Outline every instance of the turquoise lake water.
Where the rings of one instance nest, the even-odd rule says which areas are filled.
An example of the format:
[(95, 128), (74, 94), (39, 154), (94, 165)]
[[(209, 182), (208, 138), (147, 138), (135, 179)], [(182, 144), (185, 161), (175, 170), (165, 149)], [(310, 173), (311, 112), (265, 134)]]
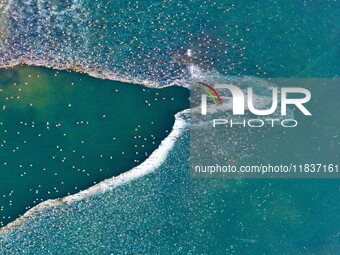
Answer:
[(112, 176), (116, 176), (143, 162), (169, 133), (175, 120), (174, 114), (188, 107), (188, 90), (181, 87), (171, 87), (160, 89), (151, 89), (136, 85), (93, 78), (83, 74), (42, 68), (22, 66), (0, 71), (1, 104), (3, 108), (0, 117), (1, 133), (0, 164), (2, 179), (0, 187), (1, 221), (2, 226), (13, 220), (38, 203), (51, 198), (59, 198), (78, 192)]
[[(45, 1), (14, 1), (7, 15), (7, 33), (1, 37), (4, 45), (0, 50), (2, 64), (9, 64), (21, 61), (58, 67), (74, 65), (99, 74), (104, 72), (111, 74), (110, 78), (135, 80), (141, 83), (162, 85), (175, 84), (188, 84), (193, 76), (205, 77), (215, 73), (228, 76), (281, 77), (285, 78), (298, 77), (334, 78), (339, 76), (339, 4), (335, 1), (326, 0), (322, 1), (200, 1), (96, 1), (76, 0), (67, 2)], [(337, 255), (340, 248), (338, 216), (340, 208), (339, 201), (339, 180), (320, 180), (210, 180), (192, 179), (189, 174), (189, 133), (185, 131), (171, 151), (163, 165), (150, 174), (114, 189), (71, 204), (64, 203), (42, 210), (19, 227), (0, 233), (0, 253), (9, 254), (248, 254)], [(320, 87), (313, 89), (313, 107), (317, 112), (316, 127), (324, 120), (325, 125), (310, 131), (322, 138), (318, 147), (323, 148), (318, 153), (316, 141), (304, 140), (311, 153), (305, 158), (316, 157), (339, 160), (337, 128), (339, 124), (338, 98), (339, 88)], [(264, 158), (274, 152), (270, 148), (254, 151), (235, 135), (234, 142), (243, 142), (244, 147), (231, 147), (229, 151)], [(294, 148), (282, 138), (279, 142), (286, 145), (287, 154), (296, 157), (304, 153), (293, 154)], [(269, 147), (273, 139), (269, 135), (261, 140), (262, 144)], [(304, 130), (291, 136), (300, 139)], [(235, 154), (236, 161), (240, 154)]]

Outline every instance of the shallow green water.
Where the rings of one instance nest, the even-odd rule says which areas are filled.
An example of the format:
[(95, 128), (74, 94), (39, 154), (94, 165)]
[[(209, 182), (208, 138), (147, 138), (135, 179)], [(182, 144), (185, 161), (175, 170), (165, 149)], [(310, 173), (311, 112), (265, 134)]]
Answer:
[(42, 252), (46, 254), (119, 254), (123, 253), (130, 254), (198, 254), (273, 255), (277, 254), (302, 255), (318, 254), (323, 255), (337, 255), (339, 249), (337, 220), (339, 209), (339, 186), (337, 180), (270, 179), (258, 180), (192, 179), (189, 173), (189, 131), (182, 134), (165, 163), (154, 172), (125, 185), (120, 186), (103, 194), (97, 194), (80, 201), (70, 204), (65, 203), (43, 210), (20, 227), (0, 235), (0, 252), (18, 254), (36, 254)]
[[(195, 66), (207, 71), (213, 69), (224, 75), (247, 75), (259, 77), (338, 77), (340, 73), (339, 60), (339, 4), (332, 0), (206, 1), (202, 0), (142, 1), (111, 0), (29, 1), (14, 0), (7, 26), (9, 33), (4, 43), (7, 47), (0, 48), (1, 61), (11, 63), (21, 59), (60, 65), (71, 63), (91, 70), (106, 71), (129, 78), (166, 84), (178, 79), (190, 80), (190, 67)], [(211, 254), (268, 255), (280, 254), (301, 255), (339, 255), (339, 180), (201, 180), (189, 178), (189, 134), (184, 132), (164, 164), (151, 174), (103, 194), (99, 194), (71, 204), (63, 203), (58, 207), (45, 208), (21, 226), (0, 234), (0, 253), (7, 254)], [(260, 136), (230, 133), (235, 139), (229, 148), (236, 161), (240, 160), (240, 155), (251, 156), (262, 161), (265, 157), (271, 162), (320, 159), (328, 161), (339, 160), (338, 118), (339, 114), (339, 88), (327, 87), (311, 88), (313, 96), (311, 105), (315, 119), (305, 119), (301, 128), (284, 133), (280, 131), (275, 132), (275, 139), (265, 133)], [(92, 133), (91, 129), (80, 131), (83, 126), (64, 123), (60, 128), (49, 128), (58, 139), (56, 143), (63, 145), (61, 152), (54, 148), (58, 164), (65, 154), (76, 155), (65, 149), (70, 142), (59, 131), (67, 124), (67, 132), (73, 132), (78, 146), (82, 132)], [(75, 172), (92, 184), (92, 168), (98, 171), (98, 164), (88, 160), (85, 173)], [(52, 109), (48, 107), (54, 97), (45, 96), (38, 104), (37, 111), (48, 115)], [(97, 100), (102, 88), (96, 84), (90, 94), (94, 99), (82, 103), (79, 111), (91, 108), (85, 104)], [(13, 196), (2, 198), (8, 209), (18, 206)], [(14, 158), (25, 147), (21, 144), (18, 151), (14, 153), (8, 149), (8, 158)], [(66, 162), (72, 159), (79, 164), (84, 162), (79, 153), (73, 158), (69, 155)], [(282, 159), (275, 151), (282, 145), (286, 153)], [(82, 146), (87, 146), (97, 153), (102, 145), (91, 146), (85, 142)], [(97, 122), (101, 117), (84, 114), (85, 118)], [(46, 130), (45, 119), (42, 125), (36, 124), (34, 130)], [(293, 141), (306, 138), (297, 148)], [(31, 118), (31, 108), (27, 108), (27, 123)], [(42, 156), (47, 153), (41, 145), (39, 152)], [(135, 101), (146, 95), (141, 90)], [(111, 164), (102, 159), (99, 164)], [(94, 130), (100, 139), (99, 128)], [(188, 57), (188, 49), (192, 50), (192, 56)], [(123, 103), (130, 101), (130, 94)], [(155, 111), (166, 110), (159, 107)], [(11, 199), (14, 205), (8, 206)]]
[(71, 72), (50, 70), (52, 69), (22, 66), (6, 70), (0, 70), (0, 100), (2, 108), (0, 115), (0, 130), (1, 134), (0, 151), (0, 168), (1, 178), (0, 191), (1, 225), (8, 223), (34, 205), (46, 199), (61, 197), (84, 189), (102, 180), (122, 173), (143, 162), (151, 152), (157, 148), (161, 140), (165, 138), (171, 130), (174, 120), (174, 115), (188, 106), (188, 89), (177, 87), (161, 89), (151, 89), (136, 85), (92, 78), (87, 75)]

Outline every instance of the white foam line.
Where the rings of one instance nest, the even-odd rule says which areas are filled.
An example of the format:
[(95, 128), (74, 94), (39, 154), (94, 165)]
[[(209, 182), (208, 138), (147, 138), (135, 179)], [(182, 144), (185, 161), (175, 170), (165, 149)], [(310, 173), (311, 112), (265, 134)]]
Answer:
[(109, 178), (87, 189), (75, 194), (64, 197), (65, 198), (47, 200), (30, 209), (23, 215), (7, 225), (0, 229), (1, 232), (7, 232), (15, 228), (17, 229), (24, 225), (25, 222), (46, 208), (56, 207), (62, 203), (71, 203), (82, 200), (91, 196), (104, 193), (122, 185), (129, 183), (134, 180), (138, 179), (154, 171), (163, 164), (167, 156), (173, 147), (175, 143), (181, 134), (188, 125), (186, 118), (190, 110), (187, 109), (181, 112), (180, 112), (175, 115), (175, 122), (169, 135), (163, 140), (159, 146), (144, 162), (128, 171), (119, 175), (120, 176)]
[(68, 70), (73, 71), (79, 73), (84, 73), (92, 77), (101, 79), (105, 79), (127, 83), (132, 83), (142, 85), (147, 87), (156, 88), (163, 88), (171, 86), (179, 86), (189, 88), (189, 84), (186, 80), (182, 79), (178, 79), (167, 84), (160, 84), (159, 82), (147, 80), (137, 79), (139, 78), (125, 77), (111, 72), (103, 71), (97, 71), (89, 69), (85, 67), (80, 68), (76, 66), (75, 67), (71, 64), (62, 64), (48, 63), (43, 60), (40, 61), (36, 60), (33, 61), (29, 60), (17, 60), (9, 64), (1, 63), (0, 59), (0, 69), (5, 69), (12, 68), (16, 66), (23, 65), (41, 67), (45, 67), (57, 70)]

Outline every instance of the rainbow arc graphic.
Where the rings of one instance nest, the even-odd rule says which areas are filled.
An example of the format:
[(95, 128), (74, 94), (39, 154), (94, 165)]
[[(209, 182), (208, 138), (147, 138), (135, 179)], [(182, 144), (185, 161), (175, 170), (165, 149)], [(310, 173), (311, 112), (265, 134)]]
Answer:
[(217, 102), (215, 98), (215, 96), (216, 96), (221, 106), (223, 104), (220, 96), (218, 92), (210, 85), (206, 83), (200, 82), (197, 83), (206, 87), (205, 89), (203, 86), (202, 90), (213, 100), (214, 104), (217, 104)]

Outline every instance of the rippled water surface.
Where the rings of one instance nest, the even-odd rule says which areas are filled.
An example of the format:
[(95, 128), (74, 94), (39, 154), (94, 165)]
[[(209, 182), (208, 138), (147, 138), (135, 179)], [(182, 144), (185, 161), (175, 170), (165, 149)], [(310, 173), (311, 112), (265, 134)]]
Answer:
[[(22, 62), (35, 65), (82, 70), (94, 76), (154, 86), (162, 86), (171, 84), (188, 85), (192, 79), (209, 79), (213, 76), (298, 77), (334, 78), (339, 76), (339, 3), (330, 0), (306, 1), (224, 1), (177, 0), (169, 1), (92, 1), (88, 0), (40, 1), (13, 0), (1, 2), (0, 53), (0, 66)], [(0, 252), (6, 254), (132, 254), (303, 254), (336, 255), (339, 250), (339, 182), (335, 180), (205, 180), (189, 178), (189, 133), (184, 131), (170, 152), (165, 163), (148, 175), (110, 190), (73, 202), (52, 203), (50, 207), (45, 207), (20, 225), (0, 233)], [(180, 107), (182, 99), (165, 109), (157, 105), (149, 108), (145, 100), (158, 104), (163, 96), (146, 93), (141, 87), (128, 86), (136, 92), (135, 97), (121, 93), (127, 86), (114, 82), (113, 87), (119, 87), (119, 93), (109, 86), (91, 85), (84, 80), (93, 78), (65, 73), (67, 82), (75, 80), (77, 90), (58, 76), (45, 79), (48, 84), (60, 78), (64, 89), (56, 91), (54, 86), (36, 87), (43, 95), (34, 91), (34, 87), (26, 93), (27, 98), (36, 100), (32, 108), (27, 100), (19, 104), (11, 96), (18, 95), (13, 85), (2, 89), (10, 92), (4, 102), (12, 105), (21, 115), (3, 113), (0, 117), (26, 123), (13, 129), (27, 136), (26, 129), (31, 128), (33, 115), (40, 112), (42, 121), (35, 119), (35, 132), (55, 132), (52, 140), (45, 140), (51, 147), (37, 146), (35, 155), (54, 155), (56, 164), (63, 165), (65, 143), (77, 143), (86, 138), (84, 145), (97, 155), (112, 150), (99, 142), (92, 144), (85, 143), (92, 136), (81, 136), (91, 130), (85, 125), (80, 127), (72, 122), (56, 127), (66, 112), (68, 120), (74, 118), (67, 106), (72, 98), (81, 100), (78, 108), (81, 118), (99, 126), (93, 132), (97, 134), (93, 139), (102, 139), (100, 134), (114, 136), (110, 132), (100, 133), (109, 125), (116, 125), (107, 118), (103, 118), (105, 107), (114, 103), (113, 99), (122, 100), (124, 105), (141, 102), (141, 107), (137, 106), (140, 115), (128, 118), (143, 118), (130, 127), (142, 132), (163, 132), (158, 139), (164, 138), (173, 122), (168, 118), (155, 129), (145, 130), (138, 126), (141, 121), (149, 123), (150, 114), (142, 115), (145, 110), (154, 109), (152, 116), (158, 116), (163, 110), (173, 115)], [(305, 158), (315, 157), (324, 152), (323, 158), (338, 160), (338, 102), (339, 88), (319, 87), (312, 90), (316, 121), (305, 121), (319, 140), (305, 140), (311, 154)], [(262, 159), (270, 155), (273, 138), (264, 133), (261, 148), (254, 146), (255, 140), (231, 132), (227, 135), (232, 140), (229, 154), (238, 159), (246, 160), (247, 154)], [(19, 157), (12, 160), (15, 154), (25, 148), (17, 133), (12, 133), (12, 129), (1, 126), (3, 141), (10, 135), (20, 140), (11, 139), (12, 147), (7, 149), (6, 161), (18, 170), (18, 181), (30, 177), (30, 162), (26, 162), (27, 170), (21, 170)], [(85, 157), (74, 163), (87, 162), (78, 173), (79, 181), (88, 179), (87, 174), (98, 170), (98, 163)], [(275, 137), (286, 146), (287, 156), (296, 148), (285, 142), (285, 134)], [(74, 142), (63, 136), (64, 125), (67, 132), (74, 132)], [(7, 208), (16, 202), (7, 196), (8, 190), (3, 200)], [(108, 109), (112, 116), (121, 110), (121, 104)], [(128, 164), (135, 165), (136, 154), (118, 157), (129, 157)], [(171, 105), (171, 90), (165, 90), (163, 95)], [(4, 85), (17, 77), (0, 76)], [(133, 129), (115, 129), (111, 132), (133, 133)], [(78, 92), (89, 94), (91, 100), (82, 100)], [(50, 131), (46, 130), (47, 116), (59, 122), (50, 121)], [(305, 134), (301, 132), (290, 134), (298, 140)], [(58, 102), (63, 102), (63, 109), (55, 108)], [(44, 161), (38, 164), (40, 168), (48, 164)], [(72, 152), (68, 152), (67, 160), (72, 159)], [(99, 172), (107, 176), (113, 174), (105, 171)], [(298, 157), (305, 154), (299, 152), (292, 155)], [(157, 147), (150, 144), (150, 152)], [(120, 146), (131, 146), (123, 141)], [(63, 111), (58, 120), (56, 113)], [(78, 105), (75, 99), (71, 108)], [(44, 73), (56, 73), (44, 69)], [(27, 80), (38, 78), (25, 76)], [(26, 194), (34, 194), (36, 188)], [(107, 106), (102, 100), (110, 101)], [(165, 129), (158, 129), (164, 124)]]
[(58, 198), (78, 192), (103, 180), (122, 173), (143, 162), (169, 133), (175, 120), (174, 114), (188, 107), (188, 90), (181, 87), (171, 87), (160, 89), (145, 88), (139, 85), (117, 82), (90, 77), (85, 74), (24, 66), (0, 70), (0, 100), (2, 107), (0, 118), (1, 141), (0, 146), (0, 168), (1, 174), (0, 195), (1, 225), (7, 224), (28, 209), (44, 200), (51, 198)]

